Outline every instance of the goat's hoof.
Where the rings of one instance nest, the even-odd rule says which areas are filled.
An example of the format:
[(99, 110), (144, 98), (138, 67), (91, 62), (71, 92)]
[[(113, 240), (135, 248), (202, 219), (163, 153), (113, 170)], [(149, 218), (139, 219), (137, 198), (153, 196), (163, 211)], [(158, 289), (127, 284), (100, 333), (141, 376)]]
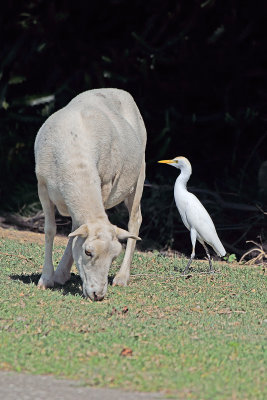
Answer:
[(54, 280), (52, 279), (48, 279), (41, 277), (39, 280), (38, 285), (37, 285), (39, 289), (45, 290), (45, 289), (54, 287)]
[(70, 280), (71, 276), (71, 274), (65, 275), (61, 274), (57, 274), (57, 272), (55, 272), (54, 278), (54, 282), (58, 284), (63, 285), (68, 281)]
[(116, 275), (112, 283), (112, 286), (127, 286), (128, 280), (126, 276)]

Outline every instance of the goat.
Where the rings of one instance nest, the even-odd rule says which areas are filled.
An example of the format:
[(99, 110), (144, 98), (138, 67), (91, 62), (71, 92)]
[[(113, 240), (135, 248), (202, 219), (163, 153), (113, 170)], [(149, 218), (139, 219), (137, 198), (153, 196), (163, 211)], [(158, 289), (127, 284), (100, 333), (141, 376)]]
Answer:
[[(115, 89), (94, 89), (79, 94), (64, 107), (50, 116), (41, 127), (37, 134), (34, 147), (39, 196), (45, 216), (45, 256), (43, 270), (38, 285), (42, 289), (53, 287), (55, 282), (63, 285), (70, 277), (70, 271), (74, 260), (83, 283), (83, 295), (93, 300), (102, 300), (107, 292), (108, 274), (112, 261), (121, 251), (122, 247), (119, 241), (127, 239), (125, 255), (119, 271), (113, 281), (113, 285), (126, 286), (129, 280), (131, 263), (142, 220), (140, 204), (145, 176), (145, 161), (146, 129), (141, 115), (131, 95), (123, 90)], [(55, 205), (62, 216), (70, 216), (72, 220), (72, 231), (69, 236), (69, 241), (61, 260), (55, 272), (52, 260), (53, 241), (56, 233)], [(128, 231), (111, 224), (105, 211), (124, 201), (129, 211)]]

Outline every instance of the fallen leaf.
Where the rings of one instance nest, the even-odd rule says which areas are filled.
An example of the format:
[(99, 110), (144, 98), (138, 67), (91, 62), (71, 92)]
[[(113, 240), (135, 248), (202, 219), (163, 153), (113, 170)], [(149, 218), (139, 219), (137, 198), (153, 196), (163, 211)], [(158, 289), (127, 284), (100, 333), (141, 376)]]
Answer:
[(129, 348), (123, 348), (123, 349), (120, 354), (122, 356), (129, 357), (127, 356), (132, 356), (133, 354), (133, 350)]
[(20, 307), (23, 308), (25, 308), (26, 305), (24, 301), (21, 301), (20, 303)]
[(90, 332), (90, 327), (87, 325), (83, 325), (79, 328), (79, 332), (82, 333)]
[(0, 364), (0, 368), (6, 371), (8, 370), (12, 370), (12, 368), (11, 364), (10, 364), (6, 362), (1, 362)]
[(192, 306), (191, 311), (199, 312), (202, 312), (203, 310), (198, 306), (197, 307), (193, 307)]
[(231, 312), (238, 313), (246, 313), (246, 311), (244, 310), (234, 310)]
[(114, 306), (112, 309), (109, 315), (111, 316), (115, 314), (122, 315), (127, 313), (128, 311), (129, 310), (127, 306), (124, 306), (121, 311), (117, 310)]
[(111, 312), (110, 313), (111, 316), (117, 313), (117, 309), (114, 307), (113, 307)]
[(231, 314), (232, 312), (230, 309), (226, 308), (220, 310), (216, 313), (221, 314)]

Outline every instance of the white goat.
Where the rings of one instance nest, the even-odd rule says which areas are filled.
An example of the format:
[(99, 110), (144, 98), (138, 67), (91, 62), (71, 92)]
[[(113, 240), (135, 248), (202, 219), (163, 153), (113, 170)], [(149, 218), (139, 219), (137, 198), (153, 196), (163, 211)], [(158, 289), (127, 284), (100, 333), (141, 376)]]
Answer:
[[(112, 284), (126, 286), (130, 276), (130, 266), (142, 219), (140, 205), (145, 175), (145, 159), (146, 131), (142, 117), (130, 93), (116, 89), (97, 89), (82, 93), (73, 99), (67, 106), (50, 116), (40, 129), (35, 140), (36, 173), (38, 182), (38, 192), (45, 216), (45, 257), (42, 275), (38, 284), (41, 288), (53, 287), (54, 282), (64, 284), (70, 277), (70, 271), (74, 260), (82, 280), (84, 295), (94, 300), (102, 300), (106, 294), (109, 269), (112, 261), (121, 252), (121, 245), (118, 240), (128, 239), (125, 255), (120, 269)], [(56, 231), (54, 205), (63, 216), (72, 216), (72, 233), (62, 258), (55, 272), (52, 260), (53, 241)], [(111, 224), (104, 210), (115, 206), (124, 200), (129, 212), (128, 232)]]

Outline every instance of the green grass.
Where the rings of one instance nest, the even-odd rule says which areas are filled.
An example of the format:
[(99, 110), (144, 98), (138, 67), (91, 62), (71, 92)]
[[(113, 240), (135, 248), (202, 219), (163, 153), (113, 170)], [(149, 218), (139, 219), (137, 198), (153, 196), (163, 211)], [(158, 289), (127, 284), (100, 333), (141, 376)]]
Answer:
[[(131, 281), (127, 288), (109, 286), (107, 298), (103, 301), (94, 303), (82, 298), (80, 280), (76, 273), (65, 287), (44, 291), (38, 290), (36, 286), (41, 270), (44, 250), (42, 246), (2, 239), (0, 247), (0, 369), (19, 371), (37, 374), (51, 374), (56, 376), (80, 380), (87, 385), (117, 387), (130, 390), (161, 391), (172, 398), (191, 399), (267, 399), (264, 371), (264, 337), (267, 325), (266, 314), (266, 279), (260, 267), (241, 267), (215, 263), (216, 273), (214, 277), (199, 273), (209, 266), (202, 262), (193, 262), (194, 272), (188, 280), (180, 276), (179, 272), (172, 272), (175, 264), (179, 269), (185, 266), (186, 260), (163, 257), (156, 253), (145, 254), (136, 253), (133, 260)], [(59, 260), (64, 248), (55, 248), (55, 262)], [(114, 275), (122, 256), (109, 272)], [(121, 351), (126, 348), (131, 355), (122, 356)]]

